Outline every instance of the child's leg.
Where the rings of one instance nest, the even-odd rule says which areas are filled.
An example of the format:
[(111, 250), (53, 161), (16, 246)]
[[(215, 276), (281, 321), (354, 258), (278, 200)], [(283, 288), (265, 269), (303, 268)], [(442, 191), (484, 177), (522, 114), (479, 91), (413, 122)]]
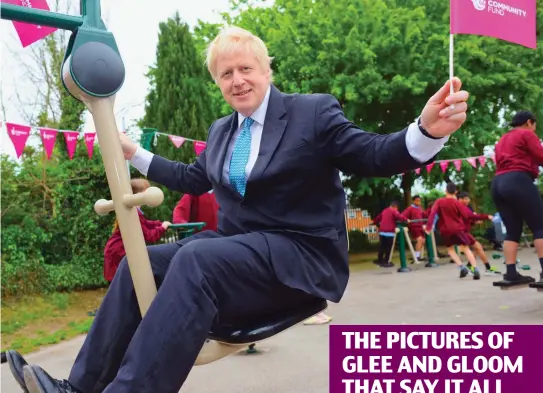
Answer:
[(385, 252), (385, 247), (384, 243), (386, 242), (386, 237), (382, 235), (380, 235), (380, 241), (378, 255), (378, 261), (376, 261), (380, 264), (385, 262), (384, 258)]
[(464, 254), (473, 267), (473, 271), (474, 279), (476, 279), (476, 280), (480, 279), (480, 273), (476, 265), (476, 259), (469, 246), (465, 245), (460, 247), (463, 249)]
[(383, 264), (388, 264), (389, 262), (392, 250), (392, 247), (394, 239), (393, 237), (386, 237), (385, 240), (385, 259), (383, 260)]
[(448, 254), (455, 264), (460, 267), (464, 267), (464, 266), (458, 254), (456, 253), (455, 248), (454, 246), (448, 246), (447, 249)]

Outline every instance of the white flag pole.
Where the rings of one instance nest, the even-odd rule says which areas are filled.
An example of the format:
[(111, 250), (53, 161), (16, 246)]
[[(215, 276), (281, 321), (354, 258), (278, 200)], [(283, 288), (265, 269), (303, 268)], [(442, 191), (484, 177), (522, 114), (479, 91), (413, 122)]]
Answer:
[(452, 80), (454, 76), (454, 34), (450, 34), (450, 38), (449, 43), (450, 43), (449, 54), (449, 74), (451, 82), (450, 87), (450, 91), (452, 95), (454, 92), (454, 88), (452, 82)]

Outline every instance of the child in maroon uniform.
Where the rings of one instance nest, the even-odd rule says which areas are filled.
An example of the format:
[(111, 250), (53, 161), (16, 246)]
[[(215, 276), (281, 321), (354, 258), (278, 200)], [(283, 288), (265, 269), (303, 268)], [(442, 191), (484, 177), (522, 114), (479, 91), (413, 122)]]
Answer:
[(417, 195), (412, 198), (414, 203), (407, 208), (402, 212), (402, 215), (411, 221), (408, 227), (409, 233), (416, 242), (415, 249), (415, 254), (418, 261), (420, 257), (420, 253), (425, 242), (425, 239), (423, 227), (424, 223), (422, 222), (417, 222), (413, 223), (412, 220), (421, 220), (426, 218), (426, 214), (423, 210), (421, 204), (421, 197)]
[[(466, 215), (468, 215), (469, 219), (465, 221), (466, 229), (467, 232), (470, 233), (474, 222), (484, 220), (492, 220), (493, 216), (485, 214), (477, 214), (472, 211), (469, 207), (470, 200), (469, 196), (467, 192), (462, 192), (458, 194), (458, 199), (464, 208)], [(497, 275), (502, 274), (490, 265), (488, 258), (485, 253), (483, 247), (480, 242), (476, 241), (473, 246), (475, 254), (480, 257), (484, 264), (486, 268), (485, 275)], [(471, 265), (467, 267), (473, 272), (473, 268)]]
[(202, 231), (209, 230), (217, 232), (218, 218), (218, 211), (219, 207), (213, 192), (208, 192), (198, 196), (186, 194), (182, 197), (174, 209), (173, 214), (173, 223), (177, 224), (197, 222), (205, 222), (206, 224), (202, 229)]
[(394, 265), (389, 260), (396, 228), (396, 222), (399, 221), (408, 222), (409, 220), (398, 211), (398, 203), (394, 201), (386, 208), (373, 220), (373, 224), (379, 226), (380, 244), (378, 256), (378, 260), (374, 262), (382, 267), (393, 267)]
[(476, 261), (474, 256), (469, 247), (474, 245), (476, 241), (474, 237), (468, 232), (466, 232), (465, 223), (469, 218), (460, 202), (456, 198), (456, 185), (448, 182), (446, 190), (446, 196), (437, 200), (434, 204), (428, 219), (428, 224), (430, 229), (436, 215), (439, 215), (438, 226), (439, 230), (447, 248), (448, 253), (451, 258), (460, 268), (460, 279), (469, 274), (469, 270), (464, 266), (454, 248), (456, 244), (465, 254), (474, 269), (474, 279), (480, 280), (480, 273), (476, 265)]
[[(104, 277), (108, 282), (112, 281), (122, 259), (126, 254), (117, 220), (115, 220), (113, 232), (105, 247), (104, 254)], [(164, 233), (171, 223), (166, 221), (147, 220), (138, 207), (138, 213), (145, 241), (151, 243), (158, 241)], [(150, 187), (149, 181), (142, 179), (133, 179), (131, 182), (132, 191), (134, 194), (143, 192)]]

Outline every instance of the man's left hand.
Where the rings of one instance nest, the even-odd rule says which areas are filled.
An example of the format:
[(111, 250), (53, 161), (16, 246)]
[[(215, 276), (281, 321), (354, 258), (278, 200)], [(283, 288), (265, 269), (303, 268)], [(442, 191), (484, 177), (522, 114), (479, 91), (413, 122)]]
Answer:
[(467, 116), (467, 102), (469, 95), (467, 91), (460, 91), (462, 84), (459, 78), (455, 77), (452, 81), (454, 89), (454, 93), (450, 94), (450, 80), (448, 80), (440, 90), (428, 101), (421, 114), (421, 126), (432, 136), (438, 138), (444, 137), (453, 133), (459, 129), (465, 121)]

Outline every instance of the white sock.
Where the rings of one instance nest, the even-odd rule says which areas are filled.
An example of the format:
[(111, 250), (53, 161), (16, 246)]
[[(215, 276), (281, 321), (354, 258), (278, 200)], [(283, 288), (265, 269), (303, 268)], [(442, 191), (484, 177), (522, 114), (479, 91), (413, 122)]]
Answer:
[(416, 251), (415, 254), (417, 258), (420, 258), (420, 251)]

